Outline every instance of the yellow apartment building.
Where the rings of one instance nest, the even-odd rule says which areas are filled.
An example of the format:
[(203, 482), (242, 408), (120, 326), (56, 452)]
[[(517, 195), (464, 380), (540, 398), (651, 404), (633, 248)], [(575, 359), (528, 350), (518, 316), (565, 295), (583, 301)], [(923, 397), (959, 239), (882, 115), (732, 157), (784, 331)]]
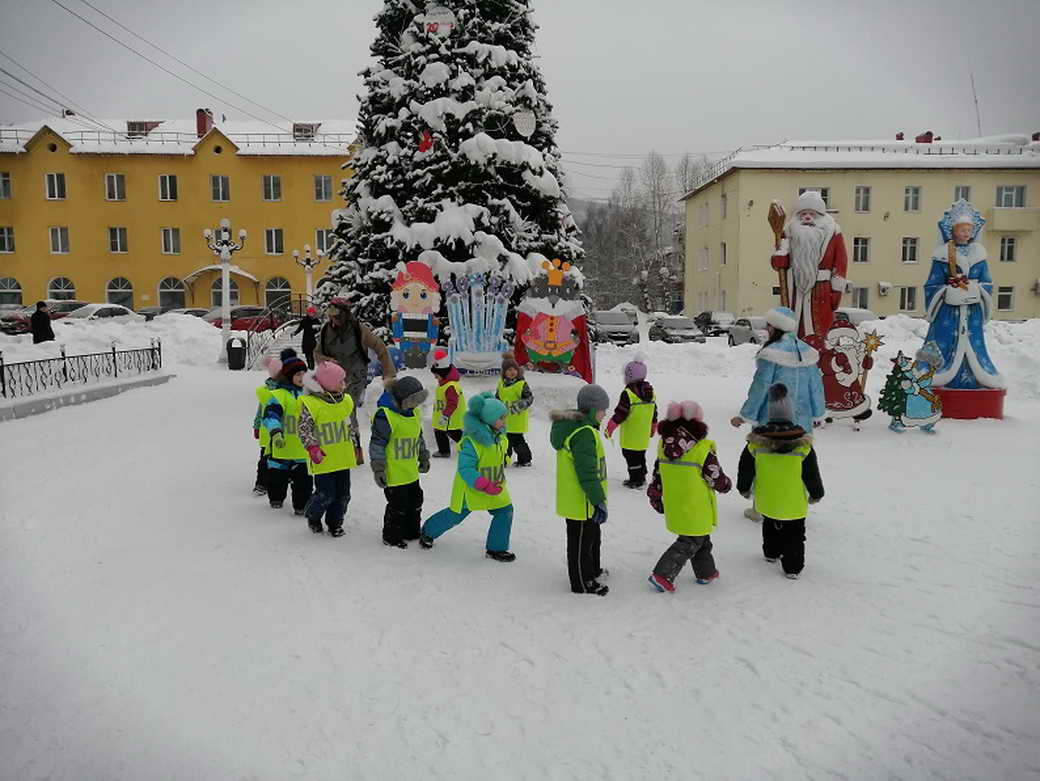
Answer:
[[(231, 303), (262, 305), (285, 295), (305, 292), (305, 272), (292, 255), (293, 249), (303, 254), (305, 245), (324, 251), (331, 240), (331, 213), (343, 204), (339, 195), (354, 136), (352, 122), (341, 120), (298, 122), (280, 132), (260, 122), (215, 122), (209, 110), (200, 109), (193, 120), (101, 120), (108, 130), (92, 129), (79, 117), (49, 119), (22, 125), (0, 125), (0, 303), (28, 303), (47, 298), (119, 303), (133, 307), (209, 307), (219, 305), (221, 295), (219, 261), (205, 243), (202, 232), (229, 218), (234, 235), (243, 227), (248, 233), (242, 249), (233, 255)], [(327, 265), (325, 260), (314, 271), (315, 285)]]
[(1013, 320), (1040, 317), (1040, 136), (1001, 136), (962, 142), (868, 141), (807, 141), (743, 149), (716, 163), (684, 198), (686, 226), (685, 311), (692, 315), (705, 310), (723, 310), (740, 316), (760, 315), (779, 302), (776, 272), (768, 265), (774, 241), (766, 216), (772, 198), (780, 201), (787, 211), (803, 189), (820, 189), (831, 214), (841, 227), (848, 254), (848, 288), (842, 305), (869, 309), (882, 316), (901, 312), (922, 318), (925, 311), (923, 284), (930, 270), (930, 258), (939, 241), (937, 223), (954, 199), (966, 197), (987, 221), (981, 239), (987, 250), (994, 286), (995, 318)]

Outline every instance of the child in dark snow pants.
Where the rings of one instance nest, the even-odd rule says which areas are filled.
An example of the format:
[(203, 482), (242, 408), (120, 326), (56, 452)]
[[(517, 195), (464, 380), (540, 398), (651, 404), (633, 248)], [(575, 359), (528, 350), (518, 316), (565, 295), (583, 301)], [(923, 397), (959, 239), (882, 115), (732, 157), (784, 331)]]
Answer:
[(754, 428), (740, 457), (737, 486), (739, 492), (747, 499), (754, 493), (754, 508), (762, 515), (763, 555), (768, 562), (780, 561), (787, 579), (797, 579), (804, 566), (805, 521), (808, 505), (817, 503), (825, 494), (811, 435), (793, 422), (794, 414), (793, 406), (785, 385), (778, 383), (769, 388), (768, 403), (769, 423)]
[(270, 397), (271, 391), (277, 387), (278, 383), (276, 379), (281, 370), (282, 364), (281, 360), (274, 356), (269, 356), (262, 361), (269, 374), (269, 378), (263, 385), (256, 388), (255, 393), (258, 403), (253, 422), (253, 437), (259, 442), (260, 452), (256, 470), (256, 478), (254, 484), (253, 493), (257, 495), (267, 495), (267, 475), (270, 444), (270, 435), (268, 430), (262, 423), (264, 409)]
[(300, 396), (303, 391), (303, 376), (307, 366), (290, 347), (281, 353), (282, 366), (277, 378), (277, 385), (271, 391), (262, 416), (262, 425), (269, 431), (270, 443), (268, 456), (267, 491), (270, 506), (276, 510), (282, 507), (291, 483), (293, 508), (297, 515), (302, 515), (313, 490), (313, 481), (307, 467), (307, 453), (298, 435), (300, 408)]
[(503, 355), (501, 367), (501, 375), (496, 392), (496, 397), (505, 404), (509, 412), (507, 418), (506, 429), (509, 446), (508, 456), (516, 454), (516, 466), (521, 467), (531, 466), (532, 454), (525, 437), (528, 430), (529, 409), (533, 402), (533, 394), (521, 368), (510, 351)]
[(646, 453), (651, 439), (656, 432), (657, 412), (654, 389), (646, 380), (647, 368), (644, 359), (638, 356), (626, 364), (623, 371), (626, 386), (606, 428), (606, 438), (611, 438), (615, 429), (620, 428), (621, 448), (628, 467), (629, 479), (623, 484), (630, 488), (641, 488), (645, 483), (647, 474)]
[(466, 403), (457, 368), (451, 364), (448, 352), (441, 347), (434, 351), (431, 372), (437, 377), (438, 385), (436, 389), (432, 423), (437, 447), (436, 458), (446, 458), (451, 456), (450, 441), (460, 443), (463, 433), (463, 420), (466, 410)]

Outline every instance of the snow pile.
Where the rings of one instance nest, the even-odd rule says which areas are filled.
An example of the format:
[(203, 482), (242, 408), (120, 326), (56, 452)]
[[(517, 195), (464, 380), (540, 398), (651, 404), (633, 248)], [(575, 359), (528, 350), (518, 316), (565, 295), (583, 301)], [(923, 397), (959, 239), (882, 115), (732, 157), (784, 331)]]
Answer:
[(59, 357), (63, 345), (67, 355), (74, 355), (111, 351), (114, 341), (117, 350), (143, 349), (151, 346), (152, 339), (161, 339), (164, 368), (174, 368), (180, 366), (215, 366), (221, 343), (221, 330), (199, 318), (181, 314), (167, 314), (145, 323), (135, 322), (123, 323), (62, 318), (53, 322), (56, 340), (34, 345), (30, 334), (0, 338), (0, 348), (3, 352), (5, 362), (31, 361)]

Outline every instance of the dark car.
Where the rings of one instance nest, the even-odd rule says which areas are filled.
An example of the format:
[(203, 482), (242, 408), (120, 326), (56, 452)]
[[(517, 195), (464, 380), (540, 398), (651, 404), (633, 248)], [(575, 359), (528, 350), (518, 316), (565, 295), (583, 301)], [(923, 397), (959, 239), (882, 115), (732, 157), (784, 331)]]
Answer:
[(638, 327), (629, 314), (623, 311), (612, 311), (606, 310), (593, 312), (593, 318), (596, 328), (597, 342), (608, 342), (619, 345), (637, 344), (640, 340)]
[[(29, 333), (31, 329), (30, 318), (36, 310), (36, 303), (16, 311), (0, 316), (0, 331), (10, 335)], [(73, 299), (61, 300), (47, 300), (44, 302), (48, 305), (50, 320), (56, 320), (66, 317), (69, 313), (86, 305), (89, 302)]]
[[(261, 331), (272, 330), (285, 323), (285, 318), (282, 314), (270, 312), (261, 307), (255, 306), (236, 306), (230, 308), (231, 320), (231, 330), (244, 331)], [(202, 319), (220, 329), (223, 323), (221, 307), (214, 307)]]
[(704, 334), (693, 319), (685, 317), (660, 317), (651, 326), (648, 333), (649, 339), (653, 341), (662, 341), (668, 343), (676, 343), (693, 342), (704, 343), (706, 339)]
[(167, 308), (159, 306), (155, 306), (151, 307), (146, 307), (136, 310), (137, 313), (145, 316), (146, 320), (149, 321), (166, 312)]
[(730, 326), (734, 323), (736, 318), (732, 313), (719, 311), (706, 311), (697, 315), (694, 320), (703, 332), (708, 336), (719, 336), (726, 335)]

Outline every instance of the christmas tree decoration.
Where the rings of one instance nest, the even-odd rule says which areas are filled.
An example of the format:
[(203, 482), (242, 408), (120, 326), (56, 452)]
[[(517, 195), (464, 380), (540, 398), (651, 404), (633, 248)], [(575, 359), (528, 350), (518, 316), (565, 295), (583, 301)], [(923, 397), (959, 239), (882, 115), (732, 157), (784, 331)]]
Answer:
[(985, 248), (978, 240), (985, 222), (980, 213), (966, 200), (960, 199), (950, 206), (938, 223), (940, 243), (932, 254), (930, 274), (924, 285), (927, 317), (930, 323), (925, 342), (934, 344), (941, 359), (933, 377), (946, 417), (965, 419), (984, 417), (1002, 418), (1005, 383), (990, 357), (985, 339), (984, 327), (991, 314), (993, 286)]
[(893, 369), (887, 378), (878, 403), (878, 408), (893, 417), (889, 427), (893, 431), (902, 432), (909, 428), (919, 427), (925, 432), (934, 433), (934, 425), (943, 415), (941, 399), (932, 388), (933, 378), (942, 359), (938, 346), (930, 341), (912, 359), (901, 351), (892, 359)]
[(440, 320), (436, 317), (441, 305), (441, 291), (430, 267), (425, 263), (414, 261), (406, 264), (399, 271), (392, 286), (391, 303), (393, 310), (391, 317), (391, 329), (395, 344), (391, 352), (398, 367), (413, 368), (427, 368), (430, 353), (438, 338)]
[[(386, 340), (391, 337), (392, 312), (404, 312), (390, 302), (401, 264), (422, 263), (429, 267), (443, 295), (440, 315), (439, 339), (445, 340), (459, 369), (477, 370), (500, 363), (500, 354), (514, 338), (519, 305), (545, 258), (559, 258), (562, 265), (579, 263), (583, 256), (578, 229), (568, 206), (560, 153), (555, 140), (557, 127), (533, 50), (536, 28), (531, 18), (530, 0), (443, 0), (385, 0), (375, 20), (378, 33), (371, 50), (376, 62), (365, 71), (358, 126), (359, 149), (348, 165), (354, 171), (342, 190), (347, 206), (334, 213), (335, 236), (326, 281), (317, 293), (321, 303), (342, 290), (360, 319)], [(577, 317), (584, 317), (580, 271), (565, 272), (577, 290)], [(558, 320), (570, 339), (574, 317), (569, 326)]]

